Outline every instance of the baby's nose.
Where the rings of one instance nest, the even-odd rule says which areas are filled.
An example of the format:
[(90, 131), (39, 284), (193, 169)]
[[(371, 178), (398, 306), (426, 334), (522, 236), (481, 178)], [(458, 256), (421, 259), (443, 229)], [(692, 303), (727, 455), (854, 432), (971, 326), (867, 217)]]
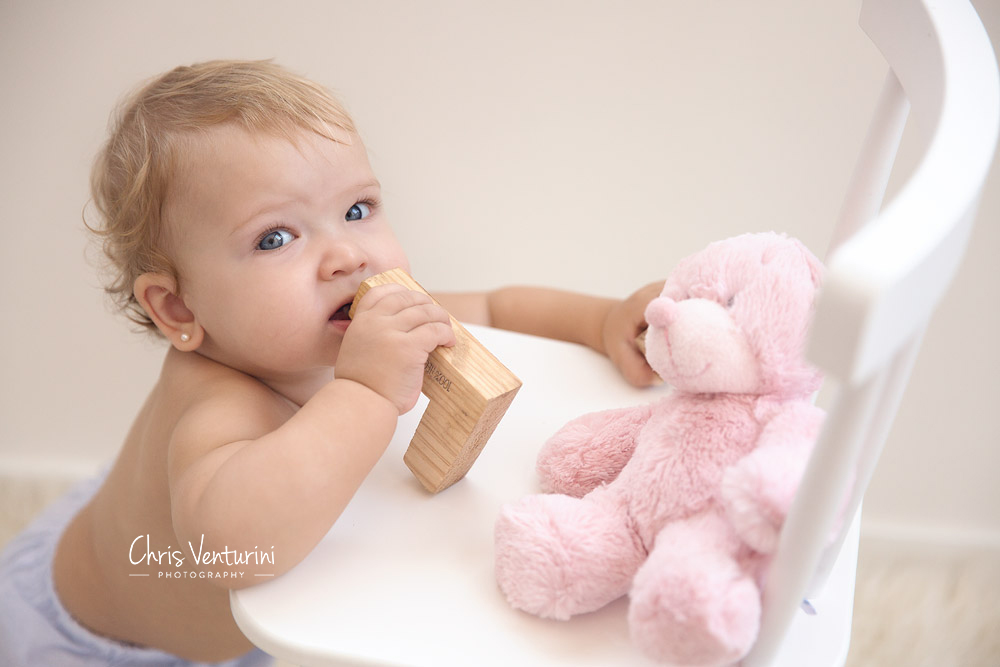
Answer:
[(645, 319), (650, 325), (662, 328), (666, 328), (675, 320), (678, 306), (674, 300), (668, 297), (662, 296), (650, 302), (645, 312)]
[(329, 240), (326, 245), (320, 267), (321, 277), (327, 279), (340, 275), (353, 273), (367, 267), (367, 256), (362, 247), (345, 239)]

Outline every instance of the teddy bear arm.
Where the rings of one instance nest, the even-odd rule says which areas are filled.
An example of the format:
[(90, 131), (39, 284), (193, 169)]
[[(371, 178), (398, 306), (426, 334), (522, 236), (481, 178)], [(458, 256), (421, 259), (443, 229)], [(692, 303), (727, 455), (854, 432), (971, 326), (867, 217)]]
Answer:
[(776, 547), (779, 534), (803, 475), (824, 417), (823, 411), (810, 404), (803, 402), (785, 406), (763, 429), (756, 448), (724, 473), (720, 491), (721, 501), (734, 528), (744, 541), (760, 553), (771, 553)]
[(540, 479), (542, 490), (548, 493), (560, 493), (581, 498), (594, 489), (615, 479), (631, 458), (638, 435), (652, 414), (652, 406), (644, 405), (596, 412), (581, 416), (567, 423), (543, 445), (538, 456), (536, 468)]

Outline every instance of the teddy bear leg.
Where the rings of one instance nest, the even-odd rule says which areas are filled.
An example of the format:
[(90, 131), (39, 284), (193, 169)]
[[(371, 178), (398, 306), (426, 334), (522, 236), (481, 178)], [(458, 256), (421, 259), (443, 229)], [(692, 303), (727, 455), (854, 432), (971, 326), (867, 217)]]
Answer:
[(625, 511), (618, 500), (601, 488), (583, 500), (560, 494), (529, 496), (503, 507), (495, 527), (495, 571), (498, 584), (512, 606), (545, 618), (565, 620), (577, 614), (593, 611), (626, 594), (635, 573), (645, 557), (645, 550), (638, 537), (630, 528)]
[(636, 437), (651, 415), (651, 406), (640, 406), (608, 410), (587, 414), (568, 422), (545, 443), (539, 453), (536, 466), (542, 490), (547, 493), (560, 493), (576, 497), (582, 497), (602, 484), (610, 483), (615, 478), (630, 459), (634, 450)]
[(760, 620), (760, 593), (754, 580), (741, 566), (735, 557), (741, 546), (734, 532), (718, 513), (710, 511), (667, 526), (657, 535), (655, 546), (636, 576), (632, 587), (629, 614), (630, 630), (633, 640), (647, 655), (661, 662), (683, 665), (726, 665), (736, 662), (746, 655), (756, 638)]

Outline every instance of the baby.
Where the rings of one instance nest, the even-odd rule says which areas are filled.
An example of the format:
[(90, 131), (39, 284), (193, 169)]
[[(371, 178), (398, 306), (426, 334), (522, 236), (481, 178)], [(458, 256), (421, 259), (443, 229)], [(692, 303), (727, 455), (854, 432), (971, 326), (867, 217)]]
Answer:
[[(224, 62), (176, 68), (147, 84), (126, 102), (94, 167), (91, 192), (102, 219), (96, 227), (115, 275), (108, 289), (132, 319), (169, 343), (160, 375), (107, 475), (70, 493), (10, 544), (0, 563), (0, 665), (185, 664), (178, 661), (265, 664), (268, 657), (252, 647), (231, 618), (227, 589), (251, 585), (256, 573), (281, 574), (300, 562), (330, 529), (391, 440), (398, 418), (417, 402), (428, 352), (455, 343), (446, 308), (459, 320), (581, 343), (608, 355), (633, 385), (651, 384), (655, 377), (632, 341), (644, 325), (642, 312), (660, 286), (648, 285), (623, 302), (525, 286), (480, 294), (441, 294), (434, 300), (398, 285), (377, 286), (364, 296), (352, 321), (345, 314), (362, 280), (408, 262), (389, 225), (378, 182), (352, 120), (328, 91), (269, 62)], [(199, 553), (262, 553), (241, 566), (242, 578), (164, 578), (158, 575), (184, 558), (184, 571), (218, 570), (217, 563), (195, 563), (187, 543)]]

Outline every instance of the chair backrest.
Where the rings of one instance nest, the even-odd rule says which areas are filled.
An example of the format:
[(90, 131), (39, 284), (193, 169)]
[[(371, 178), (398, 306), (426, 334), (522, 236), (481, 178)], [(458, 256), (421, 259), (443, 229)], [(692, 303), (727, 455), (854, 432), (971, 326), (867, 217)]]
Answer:
[[(1000, 86), (995, 58), (987, 34), (968, 0), (865, 0), (859, 23), (889, 63), (889, 71), (833, 237), (807, 353), (836, 387), (836, 396), (784, 528), (765, 588), (762, 623), (758, 641), (743, 665), (770, 665), (802, 600), (822, 584), (859, 507), (892, 422), (928, 322), (961, 263), (997, 142), (1000, 119)], [(921, 147), (921, 161), (891, 202), (881, 205), (907, 116)]]

